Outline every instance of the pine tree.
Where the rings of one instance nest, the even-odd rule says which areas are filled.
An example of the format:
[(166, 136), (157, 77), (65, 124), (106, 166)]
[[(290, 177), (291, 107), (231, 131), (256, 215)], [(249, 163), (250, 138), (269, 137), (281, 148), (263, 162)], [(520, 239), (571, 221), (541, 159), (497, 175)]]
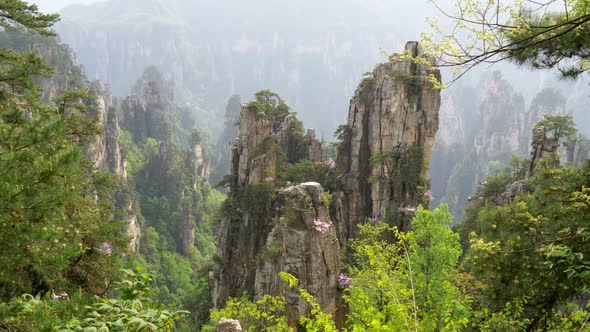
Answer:
[[(34, 78), (52, 76), (52, 68), (45, 64), (40, 54), (34, 52), (22, 53), (9, 49), (0, 49), (0, 203), (0, 296), (5, 298), (25, 292), (37, 293), (52, 290), (58, 291), (74, 284), (96, 291), (106, 288), (105, 279), (114, 268), (114, 256), (109, 255), (109, 251), (120, 246), (121, 225), (107, 220), (112, 212), (109, 196), (114, 180), (106, 175), (93, 172), (92, 166), (85, 158), (81, 150), (89, 138), (99, 133), (94, 121), (86, 118), (85, 110), (93, 102), (87, 91), (68, 91), (51, 103), (41, 102), (41, 88), (34, 83)], [(6, 29), (25, 29), (48, 37), (54, 34), (48, 29), (58, 19), (57, 15), (40, 14), (35, 6), (19, 0), (2, 0), (0, 4), (0, 25)]]

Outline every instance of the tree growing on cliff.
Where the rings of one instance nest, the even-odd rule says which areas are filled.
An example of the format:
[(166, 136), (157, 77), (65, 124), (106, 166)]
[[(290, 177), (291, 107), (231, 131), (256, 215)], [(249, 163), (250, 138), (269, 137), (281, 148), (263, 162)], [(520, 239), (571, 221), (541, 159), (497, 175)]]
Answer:
[(590, 36), (590, 0), (556, 1), (510, 0), (453, 0), (455, 11), (448, 10), (449, 6), (441, 1), (433, 0), (430, 2), (447, 18), (451, 19), (451, 26), (443, 28), (435, 19), (430, 21), (433, 31), (422, 36), (427, 52), (436, 58), (438, 66), (451, 67), (457, 70), (457, 78), (477, 65), (495, 63), (506, 60), (538, 69), (557, 68), (563, 76), (574, 78), (590, 69), (590, 50), (587, 41)]

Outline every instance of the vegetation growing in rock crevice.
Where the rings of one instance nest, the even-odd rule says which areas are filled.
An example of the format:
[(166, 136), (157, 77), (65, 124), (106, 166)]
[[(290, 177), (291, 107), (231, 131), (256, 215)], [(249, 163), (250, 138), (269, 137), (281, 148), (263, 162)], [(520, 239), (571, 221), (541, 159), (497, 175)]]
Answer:
[(368, 183), (373, 183), (380, 182), (387, 183), (390, 189), (390, 195), (397, 193), (401, 194), (402, 199), (408, 198), (413, 199), (422, 193), (427, 183), (423, 175), (425, 165), (424, 156), (424, 149), (416, 144), (411, 146), (398, 148), (391, 151), (382, 151), (374, 155), (371, 159), (371, 163), (375, 166), (382, 168), (380, 176), (371, 176)]
[(359, 97), (362, 103), (367, 104), (372, 100), (373, 95), (375, 88), (375, 86), (378, 80), (377, 77), (367, 77), (362, 80), (360, 85), (359, 88)]

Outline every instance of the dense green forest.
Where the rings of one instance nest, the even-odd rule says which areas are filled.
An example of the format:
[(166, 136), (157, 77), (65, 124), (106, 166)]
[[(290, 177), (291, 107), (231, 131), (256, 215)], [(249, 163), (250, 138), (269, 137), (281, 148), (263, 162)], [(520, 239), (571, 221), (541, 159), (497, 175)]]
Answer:
[[(109, 86), (89, 81), (70, 48), (60, 42), (52, 28), (59, 16), (40, 13), (36, 6), (21, 0), (0, 1), (0, 331), (224, 331), (222, 324), (238, 324), (245, 331), (590, 331), (590, 144), (578, 131), (561, 92), (549, 88), (538, 93), (527, 110), (508, 82), (496, 73), (480, 84), (481, 96), (471, 107), (479, 109), (481, 120), (468, 136), (478, 143), (490, 134), (498, 147), (510, 136), (515, 148), (481, 155), (482, 145), (445, 147), (431, 156), (443, 159), (449, 183), (433, 190), (445, 195), (436, 207), (426, 172), (431, 152), (423, 145), (381, 147), (377, 155), (361, 150), (370, 143), (365, 133), (355, 142), (357, 132), (383, 126), (383, 115), (370, 122), (372, 107), (388, 94), (438, 113), (438, 106), (428, 105), (428, 95), (440, 102), (438, 82), (429, 81), (438, 66), (452, 65), (466, 71), (489, 55), (503, 57), (538, 69), (559, 67), (563, 76), (576, 78), (586, 72), (590, 1), (582, 0), (566, 3), (566, 11), (538, 18), (511, 21), (500, 29), (486, 16), (476, 23), (490, 26), (489, 31), (467, 30), (483, 38), (503, 36), (508, 41), (463, 54), (456, 48), (426, 37), (424, 49), (449, 55), (441, 64), (425, 53), (390, 55), (391, 70), (379, 86), (380, 67), (366, 74), (351, 102), (351, 118), (365, 110), (362, 130), (353, 122), (339, 126), (330, 145), (314, 135), (279, 94), (262, 89), (243, 105), (240, 95), (228, 97), (223, 124), (215, 124), (216, 134), (197, 128), (212, 121), (200, 102), (182, 103), (174, 80), (154, 66), (146, 66), (135, 81), (128, 97), (112, 96)], [(395, 205), (379, 215), (369, 213), (371, 206), (361, 206), (362, 214), (354, 215), (354, 193), (373, 193), (384, 183)], [(472, 3), (458, 0), (462, 14), (454, 18), (468, 26), (491, 2)], [(355, 167), (366, 176), (358, 187), (347, 177)], [(234, 281), (224, 298), (219, 298), (220, 279)], [(316, 287), (320, 281), (337, 291), (331, 295)], [(315, 265), (327, 266), (325, 275), (316, 276)], [(453, 160), (456, 149), (465, 152), (465, 160)], [(231, 271), (245, 271), (243, 275), (222, 275)], [(479, 176), (481, 180), (473, 192), (472, 181)], [(407, 63), (410, 76), (398, 68)], [(287, 270), (305, 271), (296, 276)], [(347, 225), (342, 220), (357, 218)]]

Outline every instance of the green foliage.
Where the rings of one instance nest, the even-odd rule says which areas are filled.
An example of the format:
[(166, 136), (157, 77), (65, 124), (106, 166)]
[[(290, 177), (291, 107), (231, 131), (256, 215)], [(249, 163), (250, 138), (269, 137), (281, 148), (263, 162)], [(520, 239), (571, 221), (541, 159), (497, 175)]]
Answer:
[(271, 212), (271, 208), (276, 198), (276, 194), (273, 182), (271, 181), (265, 181), (260, 183), (242, 188), (238, 194), (238, 198), (237, 201), (242, 211), (248, 212), (250, 214), (255, 217), (261, 218), (267, 215)]
[(550, 134), (552, 138), (561, 143), (565, 140), (566, 144), (569, 141), (574, 139), (577, 132), (573, 118), (573, 116), (569, 115), (563, 116), (559, 116), (545, 115), (543, 120), (540, 121), (535, 124), (535, 128), (543, 128), (545, 132)]
[(257, 108), (257, 110), (265, 115), (267, 119), (269, 119), (273, 125), (280, 125), (290, 113), (289, 107), (279, 95), (269, 90), (261, 90), (255, 94), (255, 100), (246, 104), (250, 107), (253, 106)]
[[(588, 53), (585, 43), (590, 33), (590, 17), (587, 0), (567, 1), (561, 6), (553, 6), (553, 2), (521, 1), (504, 1), (500, 2), (493, 0), (476, 1), (470, 0), (454, 0), (452, 6), (446, 6), (438, 1), (433, 1), (434, 5), (446, 16), (452, 19), (451, 24), (442, 28), (435, 20), (431, 20), (432, 30), (422, 36), (424, 50), (429, 54), (438, 54), (438, 65), (453, 67), (459, 77), (475, 66), (482, 63), (496, 63), (507, 59), (536, 69), (558, 68), (564, 77), (574, 78), (588, 70)], [(454, 8), (451, 12), (442, 8)]]
[[(350, 267), (353, 286), (344, 290), (349, 311), (347, 325), (349, 331), (460, 331), (466, 328), (470, 315), (467, 299), (458, 289), (455, 277), (458, 273), (457, 266), (461, 251), (458, 235), (449, 228), (451, 218), (447, 207), (443, 206), (433, 212), (420, 209), (412, 224), (413, 230), (405, 234), (383, 223), (359, 225), (359, 238), (352, 241), (356, 266)], [(285, 299), (266, 297), (254, 304), (246, 298), (239, 300), (231, 299), (226, 309), (212, 311), (212, 321), (217, 322), (221, 317), (236, 319), (247, 326), (246, 330), (288, 331), (286, 325), (279, 328), (285, 321), (277, 321), (284, 313), (283, 304)], [(299, 317), (299, 326), (306, 331), (337, 331), (333, 317), (323, 312), (310, 293), (299, 286), (298, 278), (282, 271), (279, 276), (292, 289), (296, 289), (300, 295), (312, 308), (309, 317)], [(270, 301), (272, 310), (260, 311)]]
[[(80, 286), (88, 290), (99, 286), (113, 270), (115, 256), (102, 255), (98, 249), (105, 242), (112, 244), (116, 253), (124, 250), (124, 238), (120, 237), (122, 225), (108, 219), (113, 210), (109, 195), (114, 185), (114, 178), (93, 172), (93, 166), (83, 157), (82, 148), (98, 131), (94, 121), (87, 118), (86, 109), (93, 104), (92, 96), (86, 91), (66, 91), (51, 103), (41, 102), (41, 89), (33, 82), (36, 76), (49, 77), (53, 71), (37, 53), (21, 53), (14, 50), (2, 48), (0, 53), (0, 170), (0, 198), (4, 205), (0, 213), (0, 271), (1, 297), (8, 297), (26, 292), (36, 293), (47, 291), (56, 287), (65, 288)], [(25, 26), (47, 35), (49, 26), (54, 20), (36, 13), (36, 7), (26, 5), (20, 1), (5, 1), (0, 4), (0, 26)]]
[(337, 330), (332, 316), (323, 312), (319, 304), (314, 300), (313, 296), (304, 289), (305, 288), (298, 287), (299, 283), (298, 279), (294, 276), (285, 272), (280, 272), (279, 277), (288, 284), (289, 288), (297, 289), (300, 295), (311, 307), (310, 317), (303, 316), (299, 318), (300, 326), (304, 328), (305, 331), (314, 332), (336, 332)]
[(466, 324), (469, 311), (465, 301), (462, 301), (453, 278), (457, 271), (457, 266), (462, 252), (459, 240), (459, 235), (451, 230), (450, 226), (452, 222), (451, 216), (446, 205), (442, 205), (432, 212), (427, 210), (420, 209), (412, 222), (412, 231), (406, 234), (405, 238), (409, 245), (410, 255), (409, 259), (412, 265), (416, 300), (420, 309), (419, 316), (422, 320), (421, 326), (425, 331), (452, 330), (457, 330)]
[(334, 133), (334, 136), (338, 141), (343, 142), (349, 140), (352, 134), (352, 131), (349, 125), (343, 124), (344, 125), (340, 125)]
[(359, 238), (353, 241), (352, 246), (357, 267), (351, 267), (351, 274), (353, 287), (348, 290), (345, 298), (349, 305), (348, 323), (352, 331), (413, 330), (417, 329), (427, 331), (447, 331), (462, 330), (468, 322), (469, 310), (466, 301), (459, 292), (454, 277), (461, 252), (458, 235), (452, 232), (448, 224), (452, 221), (446, 205), (432, 212), (420, 209), (412, 222), (412, 231), (405, 234), (399, 232), (397, 228), (381, 224), (374, 226), (368, 224), (359, 226)]
[(279, 184), (282, 184), (288, 182), (295, 184), (306, 182), (316, 182), (320, 183), (326, 192), (335, 192), (341, 189), (342, 185), (340, 179), (338, 178), (340, 174), (337, 169), (331, 167), (325, 163), (314, 163), (305, 159), (293, 164), (288, 164), (283, 170), (279, 170), (278, 178)]
[(58, 14), (43, 14), (39, 12), (37, 5), (28, 3), (20, 0), (3, 0), (0, 4), (0, 27), (6, 29), (15, 28), (34, 31), (36, 33), (46, 36), (52, 36), (56, 34), (50, 29), (59, 19)]
[(501, 206), (490, 204), (478, 207), (466, 222), (476, 226), (468, 227), (475, 231), (470, 236), (471, 248), (464, 262), (465, 268), (476, 276), (486, 286), (481, 301), (493, 313), (501, 312), (506, 303), (518, 304), (526, 302), (527, 314), (521, 320), (529, 330), (548, 325), (558, 312), (560, 306), (575, 295), (588, 292), (590, 264), (585, 259), (589, 253), (587, 220), (590, 216), (588, 182), (590, 175), (590, 163), (581, 168), (551, 168), (543, 165), (536, 175), (529, 180), (526, 191), (511, 202)]
[(372, 156), (371, 163), (383, 167), (383, 175), (379, 177), (369, 177), (369, 183), (374, 183), (380, 181), (384, 181), (394, 188), (405, 194), (406, 193), (413, 196), (421, 193), (426, 184), (422, 175), (424, 168), (424, 152), (423, 148), (417, 145), (403, 148), (397, 148), (391, 151), (381, 151)]
[(183, 311), (171, 311), (155, 305), (147, 296), (150, 290), (149, 285), (151, 278), (146, 274), (139, 274), (139, 270), (123, 270), (127, 278), (119, 283), (115, 293), (119, 295), (115, 298), (105, 299), (87, 296), (82, 293), (75, 293), (66, 299), (59, 301), (50, 298), (49, 294), (43, 297), (25, 294), (6, 303), (0, 304), (0, 316), (3, 322), (0, 327), (18, 331), (164, 331), (174, 330), (177, 321), (189, 312)]
[(401, 83), (408, 92), (412, 95), (416, 96), (420, 92), (422, 85), (422, 78), (418, 75), (411, 74), (409, 75), (399, 71), (393, 71), (388, 74), (393, 80), (395, 82)]
[(360, 85), (359, 88), (359, 96), (360, 100), (364, 103), (368, 103), (372, 99), (372, 95), (375, 89), (375, 86), (377, 82), (377, 78), (375, 77), (367, 77), (362, 80)]

